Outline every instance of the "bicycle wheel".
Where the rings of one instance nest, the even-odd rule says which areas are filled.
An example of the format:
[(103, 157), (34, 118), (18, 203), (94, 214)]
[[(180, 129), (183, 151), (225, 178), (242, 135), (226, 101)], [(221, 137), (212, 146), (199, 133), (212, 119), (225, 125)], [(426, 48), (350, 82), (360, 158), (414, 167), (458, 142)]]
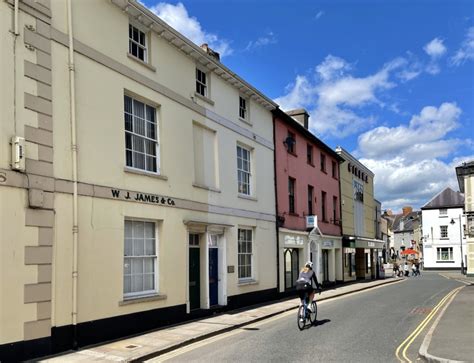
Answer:
[(297, 318), (297, 322), (299, 330), (303, 330), (305, 326), (306, 320), (305, 314), (304, 311), (304, 307), (305, 306), (301, 305), (298, 310)]
[(317, 305), (315, 301), (314, 300), (311, 304), (311, 310), (309, 315), (309, 319), (312, 325), (314, 325), (316, 323), (317, 315)]

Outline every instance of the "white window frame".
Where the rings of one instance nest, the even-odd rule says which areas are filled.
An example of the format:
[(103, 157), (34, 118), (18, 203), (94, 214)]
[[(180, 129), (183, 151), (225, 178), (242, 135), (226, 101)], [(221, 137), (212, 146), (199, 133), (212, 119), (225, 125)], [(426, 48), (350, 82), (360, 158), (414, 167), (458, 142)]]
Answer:
[[(131, 299), (139, 297), (149, 296), (158, 294), (159, 290), (159, 272), (158, 274), (159, 266), (159, 254), (158, 223), (154, 220), (141, 219), (129, 218), (125, 218), (124, 223), (124, 245), (123, 262), (124, 266), (122, 275), (123, 279), (123, 293), (124, 299)], [(125, 277), (128, 276), (132, 279), (134, 275), (132, 270), (132, 266), (130, 266), (130, 274), (126, 274), (126, 259), (142, 259), (142, 261), (146, 259), (153, 259), (153, 266), (154, 270), (153, 272), (154, 284), (153, 289), (131, 292), (125, 292)], [(134, 256), (133, 251), (131, 255), (126, 255), (126, 239), (132, 239), (132, 252), (134, 244), (133, 228), (133, 223), (148, 223), (153, 224), (155, 254), (151, 255), (145, 254), (146, 245), (144, 245), (144, 255)], [(126, 222), (131, 222), (131, 229), (132, 237), (127, 238)], [(145, 275), (144, 271), (145, 269), (144, 264), (141, 271), (143, 271), (142, 275)], [(145, 227), (143, 238), (145, 244)], [(130, 284), (131, 288), (133, 285), (133, 279)]]
[[(255, 234), (254, 232), (254, 228), (239, 226), (237, 240), (238, 244), (237, 253), (238, 251), (237, 271), (237, 275), (239, 282), (249, 281), (250, 280), (254, 280), (254, 259), (255, 249), (254, 238)], [(250, 275), (241, 277), (241, 273), (240, 266), (245, 267), (250, 267)], [(240, 264), (240, 256), (250, 256), (250, 265), (246, 264)], [(245, 252), (241, 252), (241, 241), (247, 244), (250, 243), (251, 248), (249, 253), (247, 247)], [(244, 239), (246, 240), (241, 239), (241, 231), (250, 232), (251, 240)]]
[(241, 95), (239, 97), (239, 118), (246, 121), (247, 123), (249, 120), (249, 100)]
[[(454, 261), (453, 252), (453, 247), (437, 247), (437, 262), (450, 262)], [(448, 259), (442, 259), (441, 257), (442, 255), (443, 249), (447, 249), (448, 255)]]
[(447, 217), (448, 215), (448, 211), (445, 207), (444, 209), (439, 209), (439, 216), (442, 217)]
[[(195, 76), (196, 86), (195, 92), (199, 95), (206, 98), (209, 98), (209, 77), (208, 72), (206, 72), (202, 69), (198, 67), (196, 67), (196, 72)], [(199, 79), (199, 72), (203, 74), (205, 77), (205, 82)], [(198, 85), (200, 85), (204, 90), (204, 94), (198, 91)]]
[[(129, 23), (129, 54), (132, 56), (145, 63), (148, 63), (148, 38), (147, 40), (148, 35), (147, 32), (143, 31), (143, 29), (135, 24), (131, 23)], [(139, 33), (139, 37), (141, 32), (142, 35), (143, 33), (144, 44), (142, 44), (134, 39), (133, 38), (133, 30), (136, 29)], [(132, 49), (132, 44), (134, 44), (139, 48), (143, 50), (143, 59), (140, 58), (138, 54), (133, 54)], [(132, 31), (132, 37), (130, 37), (130, 31)]]
[[(440, 239), (448, 239), (448, 226), (446, 225), (440, 225)], [(445, 227), (445, 231), (444, 232), (443, 227)], [(446, 235), (443, 235), (444, 234)]]
[[(124, 96), (124, 120), (125, 142), (125, 164), (127, 168), (153, 174), (160, 174), (160, 161), (159, 138), (159, 127), (158, 114), (156, 106), (132, 95), (125, 93)], [(147, 107), (152, 108), (154, 112), (155, 136), (155, 140), (147, 135), (148, 124), (153, 124), (153, 122), (147, 118)], [(136, 126), (135, 119), (137, 118), (143, 120), (145, 128), (144, 130), (145, 136), (135, 131)], [(143, 103), (145, 112), (144, 118), (137, 115), (134, 110), (135, 106), (135, 102)], [(136, 163), (134, 161), (134, 154), (136, 153), (143, 154), (144, 160), (144, 168), (137, 167)], [(148, 164), (147, 157), (151, 157), (156, 159), (156, 170), (150, 170), (147, 168)], [(137, 138), (141, 140), (144, 143), (143, 152), (136, 149), (135, 144)], [(146, 147), (147, 141), (153, 143), (154, 151), (155, 155), (148, 153)], [(131, 106), (132, 108), (131, 113), (126, 111), (126, 98), (131, 99)], [(131, 116), (131, 120), (132, 130), (127, 130), (127, 116)], [(131, 134), (131, 143), (130, 148), (127, 147), (127, 134)], [(131, 164), (129, 165), (127, 158), (127, 151), (131, 151)]]
[[(240, 144), (237, 144), (236, 152), (237, 164), (237, 172), (238, 192), (240, 195), (251, 196), (253, 191), (252, 184), (252, 149), (251, 149)], [(241, 183), (239, 176), (242, 172), (243, 175), (248, 175), (248, 183)], [(243, 192), (244, 188), (241, 188), (241, 185), (248, 185), (248, 193)], [(243, 155), (244, 151), (248, 153), (248, 160), (244, 160)], [(248, 169), (246, 171), (243, 167), (244, 161), (247, 161)], [(242, 167), (239, 169), (239, 160), (240, 158)], [(239, 147), (241, 150), (241, 157), (239, 157)]]

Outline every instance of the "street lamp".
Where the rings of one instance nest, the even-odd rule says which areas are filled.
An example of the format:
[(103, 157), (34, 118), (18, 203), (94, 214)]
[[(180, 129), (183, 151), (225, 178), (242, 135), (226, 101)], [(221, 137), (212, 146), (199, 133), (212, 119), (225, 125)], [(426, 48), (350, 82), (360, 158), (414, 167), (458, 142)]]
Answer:
[[(462, 230), (461, 215), (459, 215), (460, 235), (460, 240), (461, 258), (461, 274), (464, 274), (464, 258), (462, 246), (462, 238), (463, 240), (462, 234)], [(455, 224), (454, 218), (452, 218), (450, 222), (451, 226)]]

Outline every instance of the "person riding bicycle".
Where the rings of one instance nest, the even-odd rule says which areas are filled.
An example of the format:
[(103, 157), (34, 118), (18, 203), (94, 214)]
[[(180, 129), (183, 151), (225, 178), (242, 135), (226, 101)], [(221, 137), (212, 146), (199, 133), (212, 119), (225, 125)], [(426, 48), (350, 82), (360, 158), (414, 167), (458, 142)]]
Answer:
[[(305, 265), (300, 272), (298, 279), (296, 282), (296, 289), (301, 300), (303, 300), (306, 294), (310, 295), (309, 296), (309, 302), (313, 301), (315, 291), (317, 290), (321, 291), (321, 286), (318, 282), (315, 272), (313, 270), (313, 263), (309, 260)], [(315, 284), (315, 288), (313, 285), (313, 280)], [(311, 307), (308, 308), (311, 310)]]

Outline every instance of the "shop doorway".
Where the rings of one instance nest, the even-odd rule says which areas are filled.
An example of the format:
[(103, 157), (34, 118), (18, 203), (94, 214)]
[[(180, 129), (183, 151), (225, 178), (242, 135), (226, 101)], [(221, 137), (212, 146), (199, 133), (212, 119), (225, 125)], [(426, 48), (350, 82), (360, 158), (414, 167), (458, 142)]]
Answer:
[(199, 234), (190, 234), (189, 237), (189, 291), (190, 309), (192, 310), (200, 308), (200, 257), (199, 238)]
[(323, 269), (322, 273), (323, 283), (328, 283), (329, 281), (329, 250), (324, 250), (323, 248), (322, 253), (322, 264)]
[(298, 249), (294, 248), (288, 248), (284, 250), (285, 282), (285, 290), (291, 289), (295, 287), (295, 283), (298, 277), (299, 273), (299, 260)]
[(216, 235), (210, 235), (209, 252), (209, 302), (210, 306), (218, 305), (218, 291), (219, 291), (218, 287), (219, 283), (218, 272), (219, 272), (218, 267), (218, 248), (217, 244), (218, 236)]

